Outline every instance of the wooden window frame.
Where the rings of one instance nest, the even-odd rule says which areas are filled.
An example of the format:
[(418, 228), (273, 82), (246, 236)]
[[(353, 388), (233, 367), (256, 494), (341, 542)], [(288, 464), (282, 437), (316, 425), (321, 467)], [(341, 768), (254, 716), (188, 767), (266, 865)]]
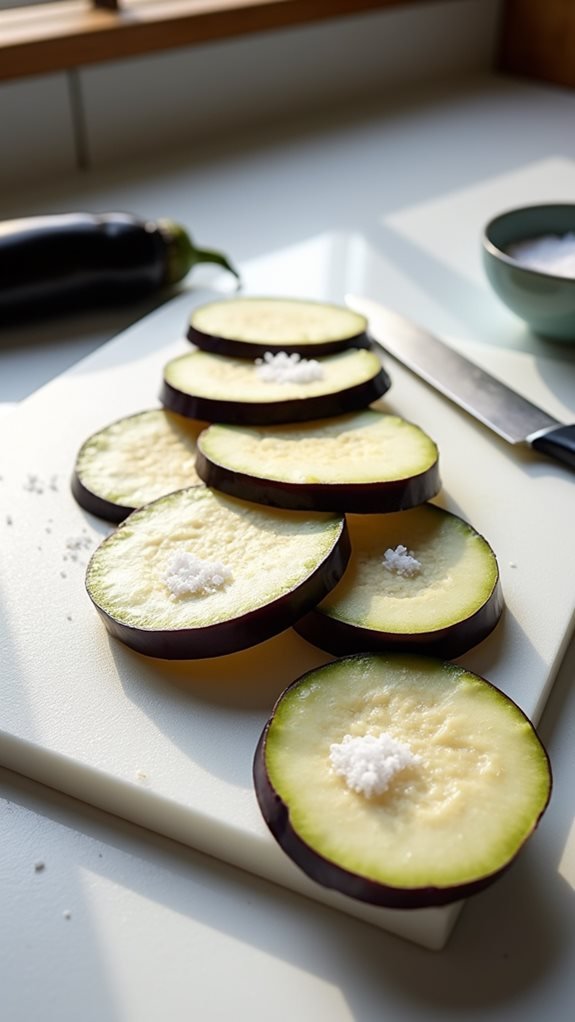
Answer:
[(262, 32), (395, 7), (432, 3), (436, 0), (120, 0), (120, 6), (116, 6), (116, 0), (96, 0), (92, 5), (86, 0), (57, 0), (53, 3), (9, 9), (0, 11), (0, 81), (67, 70), (72, 68)]
[(575, 89), (575, 5), (572, 0), (505, 0), (505, 16), (503, 20), (498, 64), (501, 69), (509, 73), (546, 81)]

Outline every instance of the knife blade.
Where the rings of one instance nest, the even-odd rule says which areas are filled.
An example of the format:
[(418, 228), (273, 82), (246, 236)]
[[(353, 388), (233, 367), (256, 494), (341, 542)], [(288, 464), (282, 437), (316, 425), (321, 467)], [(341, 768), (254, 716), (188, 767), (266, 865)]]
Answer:
[(346, 296), (346, 305), (367, 318), (370, 337), (388, 353), (453, 402), (480, 421), (512, 445), (525, 444), (562, 462), (575, 470), (575, 424), (567, 425), (554, 418), (423, 328), (411, 322), (401, 315), (366, 297), (350, 294)]

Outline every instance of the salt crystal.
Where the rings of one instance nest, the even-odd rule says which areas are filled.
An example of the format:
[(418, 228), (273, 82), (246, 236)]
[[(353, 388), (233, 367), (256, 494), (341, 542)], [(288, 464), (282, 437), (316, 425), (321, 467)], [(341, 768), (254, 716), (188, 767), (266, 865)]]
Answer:
[(47, 483), (36, 473), (28, 473), (26, 480), (23, 485), (23, 489), (32, 493), (43, 494), (46, 488), (47, 487), (54, 492), (58, 492), (58, 478), (55, 474), (51, 476)]
[(378, 736), (368, 734), (364, 736), (345, 735), (342, 742), (331, 744), (329, 758), (333, 772), (344, 779), (350, 789), (369, 798), (384, 793), (396, 775), (407, 767), (421, 763), (421, 757), (413, 754), (407, 744), (398, 741), (384, 731)]
[(392, 573), (406, 577), (411, 577), (420, 573), (422, 567), (421, 562), (414, 557), (412, 551), (408, 551), (406, 547), (402, 545), (398, 545), (395, 549), (388, 548), (384, 553), (383, 568)]
[(70, 551), (76, 551), (90, 549), (93, 544), (88, 536), (83, 535), (78, 537), (69, 537), (66, 541), (66, 549)]
[(542, 272), (568, 278), (575, 278), (575, 232), (568, 232), (563, 235), (556, 235), (550, 234), (520, 241), (509, 246), (506, 250), (507, 254), (525, 267)]
[(44, 491), (44, 484), (37, 474), (29, 473), (25, 482), (23, 485), (23, 489), (32, 493), (42, 494)]
[(222, 588), (231, 581), (233, 577), (230, 569), (220, 562), (199, 559), (187, 551), (181, 550), (174, 553), (167, 566), (163, 578), (165, 583), (172, 594), (177, 597), (186, 595), (205, 594), (212, 593)]
[(265, 383), (310, 383), (324, 378), (324, 371), (320, 364), (317, 360), (310, 360), (303, 358), (297, 353), (288, 354), (282, 350), (276, 353), (266, 352), (262, 359), (256, 359), (256, 375)]
[(65, 543), (65, 549), (67, 552), (62, 555), (62, 561), (70, 561), (75, 563), (79, 562), (79, 551), (89, 550), (93, 547), (93, 543), (90, 537), (86, 535), (81, 535), (74, 537), (68, 537)]

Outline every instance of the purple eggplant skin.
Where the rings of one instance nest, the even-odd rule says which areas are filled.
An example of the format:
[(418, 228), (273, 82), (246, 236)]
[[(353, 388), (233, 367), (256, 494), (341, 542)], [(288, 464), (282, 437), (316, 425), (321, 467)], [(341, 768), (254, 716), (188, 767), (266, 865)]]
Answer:
[(265, 479), (228, 469), (208, 459), (202, 450), (200, 440), (195, 463), (196, 471), (202, 480), (210, 487), (240, 499), (268, 506), (301, 511), (338, 511), (359, 514), (386, 513), (407, 510), (428, 501), (440, 491), (441, 483), (437, 461), (425, 471), (407, 479), (378, 483), (320, 484), (294, 484), (279, 480)]
[(390, 633), (348, 624), (315, 608), (293, 626), (298, 634), (312, 645), (337, 656), (344, 656), (357, 653), (382, 652), (413, 653), (449, 660), (459, 657), (484, 640), (496, 628), (504, 609), (504, 599), (499, 574), (486, 602), (469, 618), (437, 630), (411, 634)]
[(236, 271), (223, 254), (196, 247), (183, 227), (168, 219), (145, 220), (128, 213), (115, 212), (101, 213), (74, 212), (14, 219), (0, 223), (0, 323), (24, 321), (45, 314), (60, 314), (75, 310), (128, 303), (172, 286), (179, 281), (199, 262), (214, 262), (238, 276)]
[[(343, 575), (351, 554), (351, 546), (346, 523), (344, 519), (339, 539), (323, 561), (319, 564), (302, 584), (265, 605), (233, 619), (200, 628), (147, 630), (124, 624), (111, 616), (90, 597), (110, 634), (135, 651), (151, 658), (170, 660), (185, 660), (220, 657), (256, 645), (274, 636), (294, 624), (297, 619), (305, 614), (331, 591)], [(118, 527), (122, 528), (129, 522), (129, 518)]]
[[(348, 870), (327, 859), (303, 840), (291, 823), (289, 809), (272, 784), (266, 766), (266, 747), (267, 735), (273, 719), (275, 708), (259, 739), (253, 761), (253, 776), (256, 798), (265, 823), (281, 848), (302, 871), (322, 886), (354, 899), (379, 907), (405, 910), (440, 907), (465, 899), (485, 889), (507, 871), (519, 853), (520, 848), (511, 859), (500, 868), (492, 873), (469, 882), (449, 887), (424, 886), (415, 888), (405, 888), (389, 886)], [(550, 780), (548, 796), (530, 833), (535, 830), (549, 802), (552, 788), (552, 774), (547, 751), (543, 750), (547, 761)], [(301, 678), (293, 682), (286, 691), (298, 684)], [(528, 724), (532, 726), (527, 716), (520, 710)]]
[[(190, 322), (187, 333), (187, 337), (194, 345), (202, 350), (229, 357), (252, 359), (263, 357), (268, 351), (279, 351), (280, 347), (276, 345), (271, 346), (262, 342), (245, 342), (206, 333), (197, 329)], [(373, 347), (371, 339), (365, 331), (350, 337), (323, 342), (299, 344), (295, 342), (282, 343), (280, 350), (289, 354), (296, 353), (306, 358), (316, 358), (336, 353), (351, 348), (360, 348), (369, 349)]]
[(349, 412), (360, 411), (385, 394), (391, 385), (391, 379), (382, 366), (378, 373), (369, 380), (345, 390), (309, 397), (273, 402), (247, 402), (212, 399), (187, 394), (173, 387), (164, 380), (159, 397), (164, 407), (186, 417), (214, 423), (241, 425), (276, 425), (330, 418)]
[[(133, 511), (138, 509), (134, 506), (121, 505), (108, 500), (96, 494), (85, 486), (75, 470), (72, 475), (70, 484), (72, 493), (80, 507), (94, 516), (112, 523), (118, 524), (125, 520)], [(199, 483), (196, 485), (204, 485)]]
[(99, 518), (116, 524), (122, 522), (136, 508), (116, 504), (101, 497), (89, 490), (82, 482), (76, 471), (73, 472), (70, 485), (72, 493), (79, 506), (91, 514)]

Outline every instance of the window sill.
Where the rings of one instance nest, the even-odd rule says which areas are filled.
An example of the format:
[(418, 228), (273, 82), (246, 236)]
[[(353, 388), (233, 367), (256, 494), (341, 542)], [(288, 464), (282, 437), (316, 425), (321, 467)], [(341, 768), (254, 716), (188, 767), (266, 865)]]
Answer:
[[(376, 10), (413, 4), (414, 0), (125, 0), (123, 10), (111, 10), (88, 6), (84, 0), (62, 0), (54, 3), (0, 12), (0, 80), (20, 78), (218, 40)], [(420, 5), (434, 0), (418, 0)]]

